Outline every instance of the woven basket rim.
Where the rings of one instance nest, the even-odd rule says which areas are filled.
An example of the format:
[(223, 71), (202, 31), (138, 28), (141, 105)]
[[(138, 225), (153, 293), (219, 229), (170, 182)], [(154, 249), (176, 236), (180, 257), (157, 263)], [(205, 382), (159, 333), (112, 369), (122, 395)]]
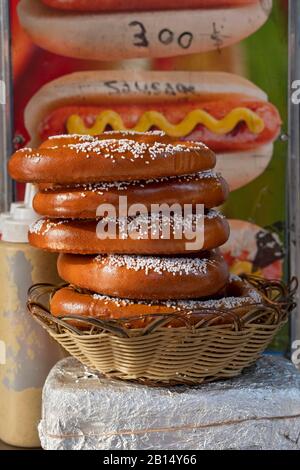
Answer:
[[(246, 275), (242, 279), (258, 290), (264, 302), (242, 306), (246, 313), (242, 315), (235, 313), (242, 307), (228, 309), (206, 308), (200, 309), (192, 315), (203, 315), (203, 311), (210, 311), (214, 316), (208, 321), (202, 318), (198, 324), (189, 324), (187, 312), (183, 310), (170, 314), (151, 314), (152, 322), (144, 328), (129, 328), (125, 325), (136, 319), (149, 318), (149, 315), (139, 315), (138, 317), (122, 318), (115, 320), (108, 320), (77, 316), (57, 318), (52, 315), (49, 310), (49, 302), (52, 295), (65, 285), (56, 286), (49, 284), (35, 284), (28, 290), (28, 309), (33, 318), (45, 328), (53, 337), (67, 334), (75, 338), (101, 337), (104, 333), (124, 338), (150, 335), (155, 332), (164, 331), (172, 319), (181, 320), (184, 325), (167, 328), (178, 331), (194, 331), (206, 329), (225, 330), (231, 329), (241, 333), (248, 325), (267, 326), (278, 326), (285, 323), (289, 315), (296, 306), (294, 298), (298, 287), (298, 282), (295, 277), (288, 283), (276, 280), (267, 280), (260, 277)], [(75, 320), (90, 327), (84, 331), (69, 324), (67, 320)], [(218, 318), (225, 317), (231, 317), (232, 321), (222, 324), (212, 324)]]
[(90, 329), (86, 331), (78, 330), (65, 321), (52, 316), (46, 304), (41, 302), (41, 296), (45, 302), (58, 287), (47, 285), (34, 285), (29, 292), (28, 308), (31, 314), (64, 349), (87, 367), (111, 378), (129, 381), (149, 386), (197, 385), (207, 382), (235, 377), (255, 362), (287, 320), (295, 305), (294, 298), (298, 283), (294, 278), (288, 285), (278, 281), (267, 281), (261, 278), (248, 277), (244, 278), (262, 294), (263, 302), (259, 305), (250, 305), (240, 322), (235, 322), (211, 325), (207, 321), (197, 325), (185, 325), (181, 327), (167, 327), (159, 317), (143, 329), (127, 329), (125, 324), (118, 320), (112, 321), (90, 322)]

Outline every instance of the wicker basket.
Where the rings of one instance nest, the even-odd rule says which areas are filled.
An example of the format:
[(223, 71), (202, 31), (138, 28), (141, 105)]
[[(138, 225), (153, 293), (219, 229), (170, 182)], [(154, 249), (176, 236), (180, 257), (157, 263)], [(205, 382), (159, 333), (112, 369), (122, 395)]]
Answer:
[[(144, 329), (126, 329), (126, 319), (115, 321), (104, 321), (75, 317), (77, 321), (82, 321), (90, 329), (82, 331), (67, 323), (68, 318), (59, 319), (51, 315), (48, 308), (51, 294), (57, 289), (53, 286), (41, 284), (33, 286), (29, 292), (28, 308), (32, 315), (48, 332), (58, 342), (73, 356), (90, 368), (110, 377), (126, 380), (132, 380), (151, 385), (165, 385), (186, 384), (193, 385), (209, 381), (237, 376), (244, 368), (253, 364), (270, 343), (274, 337), (287, 321), (289, 314), (294, 308), (294, 296), (298, 283), (294, 280), (287, 286), (275, 281), (266, 281), (260, 278), (246, 277), (248, 281), (260, 291), (264, 300), (261, 304), (248, 306), (242, 317), (233, 310), (230, 311), (232, 322), (224, 324), (213, 324), (211, 320), (207, 321), (203, 320), (203, 311), (198, 324), (192, 326), (185, 320), (184, 326), (176, 328), (168, 328), (167, 324), (171, 318), (183, 316), (186, 312), (165, 316), (158, 316)], [(213, 311), (216, 317), (229, 313), (223, 311)]]

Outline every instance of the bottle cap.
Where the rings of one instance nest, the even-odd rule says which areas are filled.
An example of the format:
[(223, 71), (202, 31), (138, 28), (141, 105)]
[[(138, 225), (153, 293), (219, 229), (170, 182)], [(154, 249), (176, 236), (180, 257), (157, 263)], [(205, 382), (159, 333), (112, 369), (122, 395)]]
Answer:
[(2, 241), (14, 243), (28, 243), (28, 233), (29, 227), (38, 217), (38, 216), (32, 207), (32, 201), (36, 191), (34, 186), (30, 184), (26, 184), (25, 200), (21, 203), (12, 203), (10, 213), (4, 213), (0, 215), (0, 229), (2, 233)]

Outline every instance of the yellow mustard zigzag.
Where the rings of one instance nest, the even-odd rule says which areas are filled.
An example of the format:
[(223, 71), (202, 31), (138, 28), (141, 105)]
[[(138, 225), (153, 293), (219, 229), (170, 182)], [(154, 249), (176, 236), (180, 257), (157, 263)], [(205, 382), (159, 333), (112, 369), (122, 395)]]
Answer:
[(125, 130), (133, 130), (139, 132), (145, 132), (154, 127), (164, 131), (167, 135), (180, 138), (189, 135), (197, 126), (201, 124), (214, 133), (222, 135), (231, 132), (236, 126), (240, 122), (244, 121), (252, 133), (257, 134), (261, 133), (264, 129), (265, 125), (263, 119), (259, 117), (256, 113), (247, 108), (239, 107), (234, 109), (222, 119), (218, 120), (203, 110), (199, 109), (191, 111), (179, 124), (171, 124), (162, 113), (154, 111), (146, 111), (140, 118), (135, 127), (127, 129), (120, 115), (116, 112), (112, 110), (106, 110), (100, 113), (97, 117), (95, 123), (92, 127), (87, 127), (84, 123), (83, 119), (78, 115), (71, 115), (67, 121), (67, 130), (69, 134), (82, 134), (95, 135), (100, 134), (106, 130), (109, 125), (114, 131)]

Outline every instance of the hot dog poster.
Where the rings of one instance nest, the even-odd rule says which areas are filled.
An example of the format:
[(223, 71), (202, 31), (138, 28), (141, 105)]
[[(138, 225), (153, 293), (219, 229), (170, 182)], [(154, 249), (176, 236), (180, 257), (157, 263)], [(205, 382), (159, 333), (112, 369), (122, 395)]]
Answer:
[[(288, 39), (287, 0), (168, 0), (88, 0), (11, 0), (11, 11), (13, 55), (15, 148), (30, 142), (35, 145), (53, 134), (98, 134), (107, 130), (133, 129), (138, 131), (159, 130), (183, 140), (203, 141), (217, 153), (217, 168), (229, 182), (231, 193), (229, 200), (222, 208), (231, 225), (231, 239), (222, 249), (233, 273), (254, 273), (270, 278), (281, 278), (284, 274), (285, 234), (285, 173), (287, 153), (287, 83), (288, 77), (287, 56)], [(23, 187), (18, 187), (20, 198)]]

